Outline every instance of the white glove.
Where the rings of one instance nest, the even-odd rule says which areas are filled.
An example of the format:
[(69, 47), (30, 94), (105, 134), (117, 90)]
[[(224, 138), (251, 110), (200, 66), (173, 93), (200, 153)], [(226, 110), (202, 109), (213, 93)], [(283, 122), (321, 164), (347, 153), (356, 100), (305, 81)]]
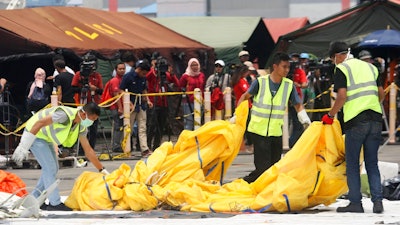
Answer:
[(110, 173), (104, 168), (100, 170), (100, 173), (103, 173), (105, 175), (109, 175)]
[(18, 165), (22, 165), (22, 161), (28, 158), (29, 150), (36, 138), (36, 136), (28, 131), (25, 130), (23, 133), (19, 144), (15, 150), (12, 156), (12, 160)]
[(231, 124), (235, 124), (236, 122), (236, 115), (235, 115), (229, 119), (229, 121)]
[(303, 110), (302, 110), (297, 114), (299, 122), (302, 124), (305, 124), (310, 125), (311, 123), (311, 121), (306, 112), (304, 108)]

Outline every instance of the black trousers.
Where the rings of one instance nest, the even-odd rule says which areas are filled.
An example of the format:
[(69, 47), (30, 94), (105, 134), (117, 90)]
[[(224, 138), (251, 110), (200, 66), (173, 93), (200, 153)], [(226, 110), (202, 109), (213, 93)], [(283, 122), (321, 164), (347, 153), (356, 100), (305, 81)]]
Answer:
[(254, 148), (254, 160), (255, 170), (245, 177), (243, 179), (249, 183), (253, 182), (263, 173), (273, 165), (280, 160), (283, 151), (282, 142), (282, 136), (276, 137), (269, 137), (261, 136), (257, 134), (251, 133), (251, 137), (253, 142)]
[(150, 110), (148, 116), (147, 139), (147, 143), (148, 147), (154, 150), (158, 148), (160, 146), (163, 134), (164, 134), (164, 130), (168, 130), (167, 123), (167, 119), (169, 116), (168, 107), (163, 107), (157, 106), (152, 110)]

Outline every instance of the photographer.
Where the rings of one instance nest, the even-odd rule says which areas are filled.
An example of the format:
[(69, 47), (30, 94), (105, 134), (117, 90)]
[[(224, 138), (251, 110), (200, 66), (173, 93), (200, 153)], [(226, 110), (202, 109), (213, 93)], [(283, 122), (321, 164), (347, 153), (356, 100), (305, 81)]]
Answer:
[[(299, 62), (300, 55), (297, 53), (291, 53), (290, 69), (287, 77), (292, 80), (297, 92), (301, 102), (303, 102), (303, 94), (302, 89), (307, 87), (308, 82), (305, 70), (301, 68), (300, 61)], [(289, 147), (292, 148), (304, 131), (303, 125), (299, 122), (296, 110), (291, 103), (288, 108), (289, 114), (289, 119), (292, 125), (292, 130), (291, 134), (289, 138)]]
[[(82, 62), (80, 67), (80, 71), (76, 72), (72, 80), (71, 86), (75, 94), (75, 102), (78, 104), (85, 104), (91, 102), (98, 104), (101, 102), (101, 96), (103, 89), (102, 77), (100, 73), (96, 72), (97, 62), (97, 58), (92, 55), (85, 55)], [(95, 148), (98, 124), (98, 120), (96, 120), (93, 125), (89, 129), (89, 142), (92, 148)]]
[[(220, 110), (224, 109), (224, 104), (220, 104), (222, 100), (223, 103), (224, 101), (224, 95), (222, 94), (225, 90), (226, 87), (229, 87), (231, 79), (231, 78), (230, 74), (226, 73), (224, 73), (224, 70), (225, 64), (223, 60), (216, 60), (215, 63), (215, 73), (209, 76), (206, 82), (205, 90), (206, 89), (207, 91), (207, 89), (211, 92), (212, 100), (211, 99), (212, 109), (212, 115), (214, 118), (215, 114), (215, 110)], [(217, 99), (213, 98), (215, 95)]]
[[(323, 92), (328, 91), (332, 84), (335, 65), (333, 64), (331, 60), (323, 60), (322, 62), (314, 63), (310, 63), (309, 66), (310, 71), (313, 75), (313, 82), (316, 99), (315, 97), (314, 102), (314, 109), (323, 109), (330, 108), (331, 104), (331, 100), (330, 93), (325, 93)], [(326, 112), (322, 111), (320, 112), (314, 112), (311, 117), (313, 121), (319, 121)]]
[[(169, 114), (168, 101), (168, 96), (149, 96), (150, 101), (153, 102), (154, 106), (153, 108), (148, 110), (148, 116), (151, 120), (148, 120), (147, 141), (149, 148), (154, 149), (158, 148), (160, 146), (162, 137), (164, 132), (163, 131), (168, 129), (168, 123), (167, 119)], [(171, 72), (173, 72), (166, 59), (162, 57), (158, 57), (154, 66), (150, 70), (147, 74), (146, 77), (148, 84), (148, 93), (164, 93), (170, 91), (172, 86), (179, 87), (179, 81), (177, 77)]]

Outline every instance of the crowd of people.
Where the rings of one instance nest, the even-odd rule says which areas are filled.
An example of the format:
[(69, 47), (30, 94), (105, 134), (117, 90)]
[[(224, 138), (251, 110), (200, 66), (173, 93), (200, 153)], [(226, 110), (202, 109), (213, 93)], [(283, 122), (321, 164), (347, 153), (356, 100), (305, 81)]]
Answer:
[[(248, 51), (241, 51), (238, 55), (240, 63), (227, 67), (223, 60), (217, 59), (214, 64), (214, 73), (207, 76), (201, 70), (200, 61), (196, 58), (190, 58), (184, 73), (179, 76), (175, 74), (172, 65), (163, 56), (153, 56), (151, 62), (145, 59), (137, 59), (132, 52), (125, 52), (115, 66), (111, 79), (103, 86), (102, 75), (96, 71), (97, 59), (92, 55), (84, 56), (80, 69), (77, 73), (67, 67), (64, 58), (60, 55), (53, 57), (54, 75), (46, 77), (45, 71), (41, 68), (37, 68), (34, 73), (34, 80), (27, 85), (27, 107), (32, 116), (28, 121), (20, 142), (11, 159), (19, 163), (26, 159), (29, 149), (38, 161), (43, 171), (37, 186), (37, 196), (55, 181), (58, 169), (57, 157), (54, 148), (72, 148), (78, 140), (85, 155), (101, 173), (108, 173), (96, 156), (95, 150), (98, 122), (100, 111), (98, 104), (105, 100), (105, 96), (114, 97), (126, 91), (133, 93), (130, 97), (131, 104), (130, 127), (137, 126), (137, 147), (144, 159), (160, 146), (162, 138), (170, 128), (168, 119), (171, 112), (170, 101), (165, 92), (178, 91), (186, 93), (180, 98), (183, 114), (183, 130), (194, 130), (194, 96), (190, 93), (197, 88), (210, 91), (215, 99), (212, 102), (212, 115), (217, 110), (223, 110), (220, 98), (226, 97), (222, 94), (228, 86), (233, 90), (234, 107), (247, 100), (250, 109), (242, 145), (253, 145), (255, 170), (243, 178), (246, 182), (252, 183), (266, 170), (280, 160), (283, 151), (282, 142), (284, 115), (288, 107), (291, 131), (289, 142), (291, 148), (312, 120), (319, 120), (328, 125), (332, 124), (334, 116), (342, 110), (346, 135), (346, 156), (349, 193), (350, 204), (346, 207), (338, 208), (337, 212), (363, 212), (361, 201), (359, 173), (359, 160), (361, 145), (364, 145), (364, 155), (374, 207), (374, 213), (381, 213), (383, 209), (379, 170), (377, 166), (377, 151), (379, 142), (382, 114), (380, 103), (383, 97), (378, 69), (373, 65), (364, 61), (372, 58), (368, 51), (360, 52), (360, 60), (353, 58), (347, 46), (341, 42), (335, 42), (330, 46), (329, 57), (330, 62), (313, 64), (309, 53), (295, 53), (289, 54), (278, 52), (273, 57), (269, 75), (260, 76), (250, 59)], [(122, 136), (124, 109), (122, 99), (109, 106), (113, 123), (113, 132), (112, 151), (122, 152)], [(59, 194), (56, 189), (49, 197), (49, 204), (41, 207), (48, 210), (71, 210), (60, 202)], [(57, 94), (62, 106), (42, 109), (48, 104), (52, 90)], [(333, 84), (338, 97), (331, 109), (330, 95), (322, 95)], [(316, 108), (328, 108), (328, 112), (307, 113), (305, 108)], [(0, 91), (4, 89), (6, 80), (2, 79), (0, 83)], [(53, 89), (46, 81), (53, 80)], [(369, 73), (372, 76), (361, 76)]]

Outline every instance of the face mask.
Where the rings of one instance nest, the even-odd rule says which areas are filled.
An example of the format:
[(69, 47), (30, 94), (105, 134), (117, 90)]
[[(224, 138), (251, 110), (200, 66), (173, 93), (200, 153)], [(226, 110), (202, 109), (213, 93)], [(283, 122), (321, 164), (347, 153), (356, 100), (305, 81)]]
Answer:
[[(90, 120), (87, 116), (86, 119), (83, 120), (79, 113), (78, 114), (79, 118), (80, 116), (81, 122), (80, 120), (80, 125), (84, 127), (89, 127), (95, 122), (92, 120)], [(81, 110), (84, 112), (85, 112), (83, 109)]]

